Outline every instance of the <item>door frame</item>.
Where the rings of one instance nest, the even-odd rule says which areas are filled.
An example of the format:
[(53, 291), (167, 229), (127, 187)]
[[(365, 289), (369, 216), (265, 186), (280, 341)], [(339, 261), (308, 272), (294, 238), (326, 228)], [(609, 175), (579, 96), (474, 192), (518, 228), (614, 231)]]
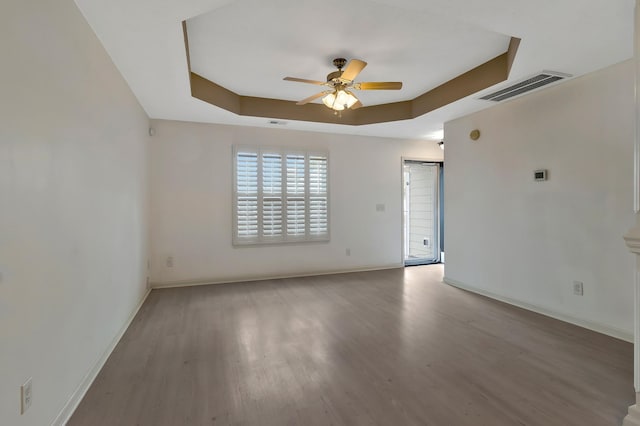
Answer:
[[(400, 223), (401, 244), (400, 251), (401, 255), (400, 260), (402, 267), (408, 266), (405, 263), (405, 225), (404, 202), (404, 187), (405, 183), (404, 178), (404, 165), (405, 161), (432, 163), (439, 163), (441, 168), (444, 167), (444, 159), (440, 158), (419, 157), (401, 156), (400, 169), (400, 214), (401, 218)], [(440, 250), (440, 235), (439, 234), (438, 242), (438, 250)], [(439, 194), (438, 201), (438, 210), (439, 208), (441, 194)], [(442, 219), (438, 213), (438, 222)], [(440, 232), (440, 225), (438, 224), (438, 235)], [(438, 253), (438, 259), (440, 259), (440, 253)], [(441, 191), (439, 187), (437, 191)]]

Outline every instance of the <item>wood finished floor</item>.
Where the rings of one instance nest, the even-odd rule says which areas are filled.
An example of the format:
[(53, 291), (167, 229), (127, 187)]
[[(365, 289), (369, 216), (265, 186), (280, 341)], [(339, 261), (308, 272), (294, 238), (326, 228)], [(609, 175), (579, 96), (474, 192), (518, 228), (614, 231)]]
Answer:
[(68, 424), (72, 426), (129, 425), (434, 425), (439, 426), (498, 425), (619, 425), (633, 399), (633, 345), (442, 284), (441, 265), (384, 271), (159, 290), (152, 292)]

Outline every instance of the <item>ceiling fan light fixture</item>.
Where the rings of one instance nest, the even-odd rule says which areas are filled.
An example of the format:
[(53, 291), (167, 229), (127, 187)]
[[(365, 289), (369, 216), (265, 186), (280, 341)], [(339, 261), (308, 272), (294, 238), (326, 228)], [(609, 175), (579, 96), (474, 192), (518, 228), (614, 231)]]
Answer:
[(362, 90), (400, 90), (402, 87), (402, 82), (360, 82), (356, 83), (355, 80), (362, 70), (366, 67), (367, 63), (358, 59), (352, 59), (348, 64), (345, 58), (336, 58), (332, 63), (339, 69), (327, 75), (326, 82), (293, 77), (285, 77), (284, 80), (288, 81), (299, 82), (329, 87), (329, 91), (324, 91), (308, 97), (296, 103), (298, 105), (305, 105), (320, 98), (327, 107), (335, 111), (336, 116), (341, 111), (354, 107), (359, 108), (364, 106), (351, 91), (345, 89)]
[(336, 111), (340, 111), (351, 108), (359, 100), (350, 92), (342, 89), (338, 89), (333, 92), (328, 94), (322, 98), (323, 103), (328, 107)]

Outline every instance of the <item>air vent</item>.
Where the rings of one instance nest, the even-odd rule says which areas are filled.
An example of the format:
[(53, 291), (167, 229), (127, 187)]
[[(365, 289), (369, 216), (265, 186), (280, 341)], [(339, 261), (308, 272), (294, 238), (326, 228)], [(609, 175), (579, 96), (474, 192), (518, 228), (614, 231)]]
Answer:
[(508, 87), (481, 97), (480, 99), (497, 102), (516, 97), (543, 87), (571, 77), (571, 75), (552, 71), (544, 71), (539, 74), (519, 82)]
[(287, 124), (287, 122), (285, 121), (273, 120), (269, 120), (268, 124), (269, 123), (271, 125), (278, 125), (283, 126)]

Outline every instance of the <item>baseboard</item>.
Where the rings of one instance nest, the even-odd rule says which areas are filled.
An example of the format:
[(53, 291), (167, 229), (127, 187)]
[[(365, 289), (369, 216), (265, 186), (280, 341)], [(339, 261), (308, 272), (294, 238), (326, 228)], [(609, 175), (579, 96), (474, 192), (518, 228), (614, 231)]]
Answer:
[(474, 287), (453, 279), (444, 276), (443, 282), (449, 285), (496, 300), (550, 317), (562, 321), (603, 334), (622, 340), (633, 343), (635, 337), (631, 333), (612, 327), (577, 318), (564, 314), (539, 306), (531, 304), (507, 297), (496, 294), (485, 290)]
[(220, 284), (235, 283), (253, 281), (262, 281), (276, 279), (296, 278), (314, 276), (330, 275), (348, 273), (363, 272), (392, 269), (403, 268), (403, 263), (378, 266), (373, 266), (340, 270), (322, 271), (308, 272), (296, 274), (265, 275), (255, 276), (249, 276), (209, 279), (206, 278), (200, 279), (160, 282), (151, 282), (151, 288), (167, 288), (184, 287), (205, 285)]
[(151, 289), (147, 289), (145, 294), (122, 328), (102, 355), (84, 377), (79, 385), (70, 397), (56, 418), (51, 424), (53, 426), (64, 426), (69, 420), (95, 379), (120, 340), (130, 325), (150, 293)]

